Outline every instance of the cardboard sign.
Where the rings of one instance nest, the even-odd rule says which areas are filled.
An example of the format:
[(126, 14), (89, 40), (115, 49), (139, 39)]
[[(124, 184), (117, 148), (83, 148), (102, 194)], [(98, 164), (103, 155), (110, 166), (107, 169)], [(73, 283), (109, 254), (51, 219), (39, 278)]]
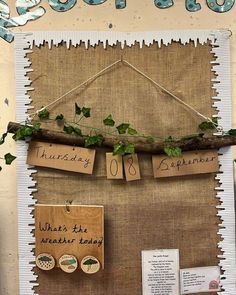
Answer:
[(143, 295), (179, 295), (179, 249), (168, 249), (166, 250), (158, 250), (142, 251), (142, 275)]
[(56, 266), (59, 267), (59, 260), (61, 256), (67, 254), (74, 255), (79, 262), (86, 256), (92, 255), (98, 259), (104, 269), (104, 210), (103, 206), (92, 206), (70, 205), (68, 207), (64, 205), (35, 205), (35, 229), (36, 245), (35, 254), (36, 256), (42, 253), (50, 253), (56, 261)]
[(74, 147), (66, 145), (46, 143), (47, 142), (38, 142), (32, 141), (29, 145), (27, 161), (27, 164), (32, 165), (53, 168), (63, 170), (88, 174), (92, 174), (93, 170), (94, 163), (95, 157), (95, 150), (78, 147)]
[(213, 266), (209, 267), (201, 267), (185, 269), (180, 270), (181, 290), (181, 294), (188, 294), (204, 292), (216, 292), (220, 291), (220, 268), (217, 266)]
[(123, 157), (124, 163), (124, 167), (126, 179), (128, 181), (132, 181), (141, 179), (139, 165), (138, 158), (137, 154), (131, 154)]
[(122, 156), (118, 155), (113, 155), (113, 153), (106, 153), (106, 163), (107, 179), (123, 179), (123, 167)]
[(207, 150), (200, 150), (196, 151), (184, 152), (181, 157), (170, 157), (163, 155), (156, 155), (152, 157), (154, 177), (156, 178), (176, 176), (186, 175), (207, 173), (218, 172), (219, 168), (218, 155), (217, 151)]

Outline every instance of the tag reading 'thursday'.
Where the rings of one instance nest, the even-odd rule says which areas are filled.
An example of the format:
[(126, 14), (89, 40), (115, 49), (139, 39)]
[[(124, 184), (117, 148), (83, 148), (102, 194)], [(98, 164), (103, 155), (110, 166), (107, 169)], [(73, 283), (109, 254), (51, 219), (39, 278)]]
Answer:
[(38, 142), (32, 141), (29, 145), (27, 160), (27, 164), (32, 165), (53, 168), (63, 170), (88, 174), (92, 174), (93, 170), (94, 163), (95, 157), (95, 150), (78, 147), (73, 147), (68, 145), (54, 144), (42, 142)]
[(143, 295), (179, 295), (179, 249), (168, 249), (166, 250), (154, 250), (142, 251), (142, 279)]
[(207, 173), (218, 172), (219, 168), (218, 155), (217, 151), (213, 150), (201, 150), (197, 151), (184, 152), (181, 157), (170, 157), (162, 155), (157, 155), (152, 157), (154, 176), (156, 178), (187, 175)]
[(181, 294), (189, 294), (203, 292), (215, 292), (220, 291), (219, 283), (220, 281), (220, 268), (217, 266), (213, 266), (209, 267), (201, 267), (185, 269), (180, 270), (181, 290)]

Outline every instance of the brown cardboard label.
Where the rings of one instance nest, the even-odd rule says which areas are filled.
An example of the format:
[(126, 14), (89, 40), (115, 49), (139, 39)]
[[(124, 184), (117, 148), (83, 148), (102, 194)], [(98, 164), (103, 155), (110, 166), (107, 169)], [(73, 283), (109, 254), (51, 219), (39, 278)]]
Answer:
[(36, 247), (35, 252), (36, 256), (42, 253), (50, 253), (54, 258), (56, 262), (56, 266), (59, 267), (59, 260), (61, 256), (67, 254), (74, 255), (79, 262), (87, 255), (92, 255), (98, 259), (102, 266), (103, 269), (104, 265), (104, 206), (62, 205), (47, 205), (41, 204), (35, 206), (35, 229)]
[(152, 157), (154, 176), (156, 178), (176, 176), (195, 174), (207, 173), (218, 172), (219, 168), (218, 155), (217, 151), (207, 150), (202, 150), (198, 151), (192, 151), (183, 153), (182, 157), (170, 157), (163, 155), (156, 155)]
[(126, 180), (129, 181), (137, 180), (141, 179), (139, 165), (138, 158), (137, 154), (131, 154), (123, 157)]
[(123, 179), (123, 167), (122, 156), (118, 155), (113, 155), (113, 153), (106, 153), (106, 163), (107, 179)]
[(94, 163), (95, 157), (95, 150), (78, 147), (74, 147), (66, 145), (46, 143), (44, 142), (38, 142), (32, 141), (29, 145), (27, 161), (28, 164), (38, 166), (53, 168), (63, 170), (83, 173), (88, 174), (92, 174), (93, 170)]

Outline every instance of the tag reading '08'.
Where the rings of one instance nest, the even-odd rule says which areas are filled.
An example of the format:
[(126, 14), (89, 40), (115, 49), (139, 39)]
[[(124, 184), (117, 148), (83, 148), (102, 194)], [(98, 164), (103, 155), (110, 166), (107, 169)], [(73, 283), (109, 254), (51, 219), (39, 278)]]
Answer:
[(143, 295), (179, 295), (179, 250), (175, 249), (169, 249), (165, 250), (154, 250), (142, 251), (142, 281)]
[(152, 157), (154, 177), (157, 178), (166, 177), (187, 175), (196, 174), (209, 173), (218, 172), (219, 168), (218, 155), (217, 151), (213, 150), (201, 150), (197, 151), (184, 152), (181, 157), (170, 157), (162, 155), (157, 155)]
[(68, 145), (54, 144), (44, 142), (40, 142), (32, 141), (29, 145), (27, 160), (27, 164), (32, 165), (46, 167), (63, 170), (88, 174), (92, 174), (93, 170), (94, 163), (95, 157), (95, 150), (78, 147), (73, 147)]

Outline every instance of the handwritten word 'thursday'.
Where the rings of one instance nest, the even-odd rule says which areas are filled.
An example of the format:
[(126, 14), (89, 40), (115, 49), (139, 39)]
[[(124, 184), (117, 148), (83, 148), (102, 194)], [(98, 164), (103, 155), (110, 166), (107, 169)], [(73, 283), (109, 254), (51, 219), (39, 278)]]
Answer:
[[(19, 16), (13, 17), (10, 18), (10, 10), (8, 5), (5, 0), (0, 0), (0, 37), (8, 42), (12, 42), (14, 38), (14, 35), (8, 28), (16, 27), (24, 25), (29, 21), (36, 20), (42, 17), (47, 11), (41, 6), (35, 7), (41, 3), (41, 0), (36, 0), (32, 1), (26, 0), (16, 0), (15, 4), (16, 6), (16, 10)], [(231, 0), (223, 1), (225, 3), (219, 4), (217, 0), (206, 0), (207, 7), (212, 11), (219, 13), (223, 13), (231, 10), (235, 3), (235, 0)], [(69, 0), (65, 1), (55, 0), (48, 0), (50, 7), (54, 10), (58, 12), (65, 12), (73, 8), (76, 4), (78, 0)], [(185, 8), (190, 12), (196, 12), (201, 10), (201, 4), (196, 0), (185, 0)], [(162, 9), (167, 9), (175, 5), (175, 0), (153, 0), (155, 7)], [(128, 0), (113, 0), (114, 1), (116, 9), (124, 9), (128, 4)], [(100, 5), (110, 0), (80, 0), (89, 5)], [(139, 4), (147, 1), (145, 0), (139, 0)], [(32, 10), (32, 8), (36, 8)]]

